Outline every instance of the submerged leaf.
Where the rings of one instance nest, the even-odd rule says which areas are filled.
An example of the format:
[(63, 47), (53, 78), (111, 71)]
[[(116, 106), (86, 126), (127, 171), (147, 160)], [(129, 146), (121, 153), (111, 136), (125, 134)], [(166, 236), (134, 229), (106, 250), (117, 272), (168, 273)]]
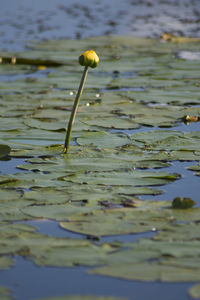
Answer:
[(172, 204), (172, 208), (177, 209), (185, 209), (193, 207), (193, 206), (197, 203), (190, 198), (178, 197), (176, 197), (175, 199), (174, 197)]

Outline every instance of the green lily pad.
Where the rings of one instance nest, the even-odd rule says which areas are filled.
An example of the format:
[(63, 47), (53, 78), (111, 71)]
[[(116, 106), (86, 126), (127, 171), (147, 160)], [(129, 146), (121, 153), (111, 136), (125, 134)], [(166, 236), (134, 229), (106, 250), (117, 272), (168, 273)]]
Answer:
[(49, 156), (58, 155), (62, 154), (63, 150), (63, 146), (57, 145), (50, 145), (52, 146), (34, 147), (30, 147), (30, 149), (21, 149), (17, 150), (17, 149), (12, 151), (11, 154), (12, 157), (33, 157), (38, 156), (42, 157)]
[(113, 117), (109, 116), (111, 117), (103, 117), (91, 119), (88, 118), (88, 119), (81, 121), (84, 123), (90, 125), (102, 127), (110, 129), (114, 128), (115, 129), (135, 129), (140, 127), (138, 124), (133, 121), (125, 119), (118, 117)]
[(200, 284), (197, 284), (193, 286), (189, 289), (189, 293), (190, 297), (192, 297), (194, 299), (199, 299), (200, 297)]
[[(0, 269), (3, 270), (1, 269), (6, 269), (10, 268), (13, 264), (13, 261), (10, 257), (2, 256), (0, 258)], [(1, 295), (1, 289), (0, 291), (0, 297)]]
[(160, 227), (160, 229), (167, 225), (170, 221), (168, 219), (169, 215), (168, 211), (167, 213), (162, 212), (162, 218), (160, 218), (160, 210), (155, 209), (151, 209), (151, 205), (148, 205), (148, 209), (135, 209), (137, 208), (131, 209), (127, 208), (117, 209), (100, 210), (92, 211), (86, 215), (82, 213), (83, 214), (69, 216), (66, 222), (61, 222), (60, 226), (65, 229), (83, 234), (97, 236), (104, 236), (143, 232), (150, 231), (154, 228)]
[(200, 163), (199, 163), (196, 165), (188, 167), (189, 170), (194, 171), (195, 171), (197, 176), (200, 176)]
[[(188, 220), (184, 220), (184, 215), (180, 216), (173, 215), (173, 217), (183, 222), (187, 222), (188, 223), (178, 224), (174, 224), (173, 228), (171, 227), (165, 229), (165, 231), (159, 231), (156, 236), (155, 235), (153, 239), (156, 241), (158, 240), (167, 241), (171, 240), (172, 241), (180, 241), (178, 240), (185, 241), (191, 241), (191, 243), (196, 240), (198, 240), (199, 233), (200, 227), (198, 223), (198, 216), (196, 213), (196, 218), (192, 212), (190, 212), (189, 215), (191, 214), (192, 215), (189, 221)], [(195, 223), (196, 220), (196, 225)]]
[(0, 202), (16, 201), (14, 200), (21, 198), (23, 195), (23, 191), (21, 190), (11, 189), (13, 188), (9, 189), (10, 188), (6, 189), (2, 188), (0, 190)]
[[(0, 254), (15, 254), (20, 255), (35, 262), (37, 265), (56, 266), (64, 266), (85, 265), (89, 266), (107, 263), (107, 254), (116, 250), (119, 246), (113, 245), (111, 244), (95, 245), (91, 242), (87, 240), (79, 239), (57, 238), (37, 233), (32, 226), (21, 224), (13, 224), (9, 225), (7, 224), (1, 226), (1, 237)], [(5, 265), (4, 260), (1, 264)]]
[(93, 209), (89, 207), (84, 207), (67, 204), (60, 204), (58, 205), (36, 205), (28, 206), (20, 210), (22, 211), (22, 212), (30, 217), (40, 218), (44, 218), (58, 220), (66, 220), (67, 218), (73, 214), (77, 214), (81, 212), (82, 211), (86, 213), (88, 213)]
[(89, 132), (84, 134), (79, 138), (77, 140), (78, 144), (83, 145), (94, 145), (101, 148), (109, 148), (118, 147), (129, 143), (130, 142), (128, 138), (125, 134), (114, 134), (102, 131), (100, 132)]
[(175, 199), (174, 197), (172, 204), (172, 208), (177, 209), (185, 209), (193, 207), (193, 206), (197, 203), (190, 198), (178, 197), (176, 197)]
[(10, 153), (11, 149), (9, 146), (5, 145), (0, 145), (0, 158), (6, 156)]
[(143, 132), (135, 134), (134, 134), (130, 137), (137, 142), (141, 143), (144, 145), (145, 149), (151, 149), (159, 151), (159, 150), (176, 151), (198, 151), (199, 149), (198, 145), (200, 137), (200, 132), (187, 132), (185, 133), (177, 131), (172, 131), (164, 130), (162, 131), (155, 131)]
[(0, 296), (1, 300), (9, 300), (13, 299), (12, 294), (11, 296), (11, 292), (8, 288), (1, 286), (0, 287)]
[(200, 279), (200, 271), (197, 269), (193, 269), (181, 267), (177, 267), (161, 265), (156, 263), (150, 263), (146, 262), (144, 263), (139, 263), (123, 265), (116, 265), (97, 268), (88, 272), (91, 274), (97, 274), (107, 276), (111, 276), (119, 278), (131, 280), (148, 281), (153, 282), (151, 281), (173, 282), (193, 282)]
[[(156, 186), (165, 184), (174, 181), (179, 178), (179, 175), (175, 173), (173, 174), (169, 174), (165, 172), (161, 172), (139, 171), (117, 172), (103, 172), (93, 173), (91, 172), (87, 174), (83, 172), (79, 172), (78, 174), (70, 174), (70, 176), (64, 176), (60, 178), (61, 180), (71, 182), (79, 183), (94, 184), (108, 186), (126, 186), (128, 189), (128, 186), (152, 186), (156, 185)], [(123, 172), (123, 177), (121, 176)]]
[(22, 212), (21, 209), (32, 203), (31, 200), (28, 204), (26, 201), (19, 199), (20, 200), (16, 199), (14, 201), (4, 202), (0, 202), (0, 221), (3, 222), (25, 220), (30, 219), (27, 215)]

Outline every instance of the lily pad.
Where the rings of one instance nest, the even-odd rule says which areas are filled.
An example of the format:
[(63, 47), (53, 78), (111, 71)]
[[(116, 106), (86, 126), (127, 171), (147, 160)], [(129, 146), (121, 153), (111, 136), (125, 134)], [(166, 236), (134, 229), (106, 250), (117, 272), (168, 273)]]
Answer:
[(131, 280), (148, 281), (153, 282), (151, 281), (173, 282), (193, 282), (200, 279), (200, 273), (198, 269), (193, 269), (181, 267), (166, 266), (161, 264), (144, 262), (146, 263), (131, 264), (125, 265), (116, 265), (103, 267), (91, 270), (89, 273), (92, 274), (97, 274), (107, 276), (111, 276)]
[(5, 145), (0, 145), (0, 158), (4, 157), (8, 155), (10, 153), (11, 149), (9, 146)]
[(98, 210), (90, 212), (86, 215), (82, 213), (83, 214), (69, 216), (67, 222), (61, 222), (60, 226), (68, 230), (77, 232), (83, 234), (97, 236), (104, 236), (143, 232), (150, 231), (154, 228), (156, 228), (159, 226), (160, 229), (167, 225), (170, 221), (168, 219), (169, 215), (168, 212), (162, 213), (162, 217), (160, 219), (160, 211), (156, 209), (151, 209), (151, 205), (148, 205), (148, 209), (132, 209), (126, 208), (118, 209)]
[(80, 211), (82, 211), (86, 213), (90, 212), (92, 208), (88, 207), (83, 207), (67, 204), (63, 204), (58, 205), (38, 205), (28, 206), (22, 209), (22, 212), (30, 217), (43, 218), (58, 220), (66, 220), (67, 218), (73, 214), (80, 213)]
[(200, 284), (197, 284), (193, 286), (189, 289), (189, 295), (194, 299), (199, 299), (200, 297)]
[(200, 163), (199, 163), (196, 165), (188, 167), (189, 170), (194, 171), (195, 171), (197, 176), (200, 176)]
[[(91, 241), (80, 239), (57, 238), (37, 233), (33, 227), (21, 224), (9, 224), (1, 226), (2, 233), (1, 237), (0, 254), (17, 254), (25, 257), (33, 261), (38, 265), (55, 266), (61, 266), (88, 265), (104, 264), (107, 260), (107, 254), (116, 250), (120, 246), (112, 245), (113, 244), (94, 245)], [(1, 262), (5, 267), (5, 260)], [(10, 263), (10, 260), (6, 262)]]
[(109, 148), (118, 147), (129, 143), (130, 142), (128, 137), (124, 134), (114, 134), (102, 131), (100, 132), (91, 132), (84, 134), (79, 138), (77, 140), (78, 144), (83, 145), (94, 145), (100, 148)]
[(150, 131), (146, 133), (138, 133), (131, 136), (131, 138), (137, 142), (143, 143), (146, 149), (153, 149), (159, 151), (157, 150), (179, 151), (198, 151), (198, 145), (200, 137), (200, 132), (196, 131), (197, 132), (191, 132), (185, 133), (177, 131), (170, 131), (164, 130), (162, 131)]
[(185, 209), (193, 207), (196, 203), (195, 201), (194, 201), (190, 198), (176, 197), (175, 199), (174, 197), (172, 204), (172, 208), (177, 209)]
[[(6, 269), (10, 268), (13, 264), (13, 261), (10, 257), (2, 256), (0, 258), (0, 269), (3, 270), (1, 269)], [(0, 291), (0, 296), (1, 294), (1, 289)]]
[(13, 299), (12, 294), (11, 296), (11, 292), (8, 288), (1, 286), (0, 287), (0, 296), (1, 300), (9, 300)]

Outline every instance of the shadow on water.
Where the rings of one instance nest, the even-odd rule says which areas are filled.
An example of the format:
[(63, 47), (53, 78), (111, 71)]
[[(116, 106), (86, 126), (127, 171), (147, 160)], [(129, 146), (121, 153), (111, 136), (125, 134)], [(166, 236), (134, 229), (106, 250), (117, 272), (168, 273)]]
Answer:
[(192, 287), (192, 283), (171, 283), (149, 282), (141, 282), (125, 280), (103, 276), (86, 274), (89, 268), (85, 267), (65, 267), (61, 268), (53, 267), (37, 267), (32, 263), (20, 257), (16, 257), (14, 267), (9, 270), (5, 270), (0, 273), (0, 282), (8, 287), (11, 286), (16, 300), (27, 300), (35, 299), (39, 297), (46, 297), (61, 296), (73, 294), (78, 295), (86, 295), (107, 296), (126, 297), (131, 300), (147, 300), (145, 299), (153, 300), (161, 298), (164, 300), (178, 300), (176, 299), (186, 300), (190, 299), (187, 293), (188, 288)]

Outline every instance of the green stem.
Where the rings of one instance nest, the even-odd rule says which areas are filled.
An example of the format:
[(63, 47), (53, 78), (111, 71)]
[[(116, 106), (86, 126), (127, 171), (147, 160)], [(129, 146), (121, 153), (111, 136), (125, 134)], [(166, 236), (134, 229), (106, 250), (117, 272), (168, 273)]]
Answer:
[(64, 147), (64, 154), (68, 153), (69, 149), (69, 147), (71, 136), (72, 128), (75, 118), (78, 107), (82, 93), (86, 79), (88, 70), (88, 67), (86, 66), (83, 73), (79, 87), (78, 92), (75, 99), (71, 114), (68, 125), (67, 133), (66, 135)]

